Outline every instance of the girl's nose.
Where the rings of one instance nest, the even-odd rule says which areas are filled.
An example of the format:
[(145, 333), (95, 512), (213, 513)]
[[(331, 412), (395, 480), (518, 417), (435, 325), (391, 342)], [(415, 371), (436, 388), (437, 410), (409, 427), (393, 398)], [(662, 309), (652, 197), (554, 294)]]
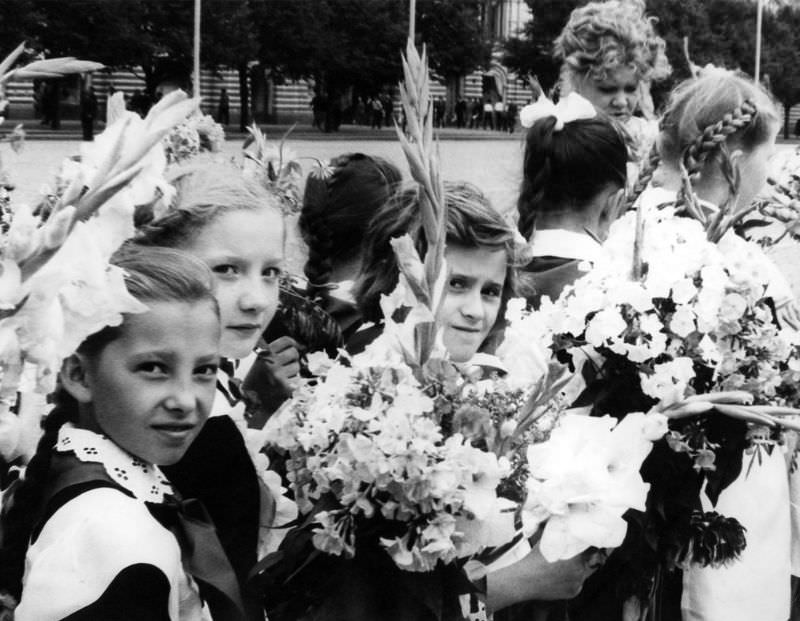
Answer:
[(476, 321), (480, 320), (483, 315), (483, 306), (480, 291), (476, 289), (470, 291), (463, 296), (460, 311), (464, 317)]
[(244, 286), (239, 297), (239, 305), (241, 310), (260, 313), (267, 309), (271, 302), (274, 295), (270, 287), (266, 287), (262, 280), (259, 278), (247, 282)]
[(165, 402), (165, 407), (176, 415), (185, 416), (194, 411), (196, 402), (196, 396), (191, 378), (179, 378), (174, 381), (171, 387), (171, 391)]

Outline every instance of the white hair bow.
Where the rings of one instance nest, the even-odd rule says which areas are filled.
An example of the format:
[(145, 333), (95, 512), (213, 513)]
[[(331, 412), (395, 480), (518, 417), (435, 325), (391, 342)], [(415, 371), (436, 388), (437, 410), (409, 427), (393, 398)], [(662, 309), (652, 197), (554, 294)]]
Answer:
[(529, 128), (538, 120), (552, 116), (556, 118), (556, 124), (553, 131), (561, 131), (565, 124), (580, 119), (590, 119), (595, 117), (597, 113), (593, 105), (585, 98), (575, 92), (571, 92), (555, 104), (542, 93), (537, 101), (522, 108), (519, 116), (522, 127)]

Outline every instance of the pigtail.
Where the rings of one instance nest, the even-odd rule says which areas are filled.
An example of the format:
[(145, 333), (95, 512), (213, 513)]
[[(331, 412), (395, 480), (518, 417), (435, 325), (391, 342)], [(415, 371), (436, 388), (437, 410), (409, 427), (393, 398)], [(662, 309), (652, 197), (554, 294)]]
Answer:
[(751, 100), (747, 100), (731, 112), (724, 115), (723, 119), (706, 127), (696, 139), (685, 149), (680, 163), (683, 181), (675, 203), (676, 210), (680, 211), (690, 203), (695, 207), (697, 200), (692, 187), (699, 178), (703, 167), (713, 153), (719, 153), (720, 168), (729, 185), (731, 201), (736, 195), (739, 188), (739, 174), (732, 164), (726, 140), (730, 136), (749, 127), (756, 120), (757, 110)]
[(519, 214), (518, 229), (524, 238), (530, 240), (535, 227), (536, 214), (544, 209), (545, 193), (552, 176), (552, 161), (553, 135), (557, 121), (555, 117), (549, 117), (536, 123), (528, 132), (526, 139), (526, 147), (524, 160), (523, 179), (517, 205)]
[(633, 188), (626, 199), (625, 212), (633, 209), (640, 196), (649, 185), (655, 172), (661, 161), (660, 153), (657, 144), (654, 143), (648, 156), (647, 160), (641, 170), (638, 178)]
[(57, 404), (44, 420), (43, 425), (44, 432), (37, 446), (37, 451), (26, 468), (24, 478), (13, 491), (10, 498), (6, 498), (0, 518), (0, 618), (11, 611), (19, 600), (22, 590), (22, 581), (26, 553), (35, 524), (35, 515), (41, 510), (42, 496), (49, 471), (54, 447), (61, 427), (68, 422), (77, 422), (78, 416), (77, 401), (61, 388), (56, 394)]
[(700, 171), (710, 155), (722, 147), (729, 136), (749, 126), (756, 119), (757, 110), (752, 101), (747, 100), (731, 112), (724, 115), (723, 119), (707, 127), (703, 131), (685, 150), (683, 156), (683, 162), (693, 182), (699, 177)]
[(308, 282), (308, 297), (326, 297), (329, 291), (327, 285), (330, 279), (332, 268), (333, 243), (329, 228), (325, 223), (325, 210), (328, 199), (328, 184), (327, 180), (310, 176), (307, 181), (303, 202), (303, 207), (298, 222), (304, 240), (308, 247), (308, 258), (304, 267), (304, 273)]

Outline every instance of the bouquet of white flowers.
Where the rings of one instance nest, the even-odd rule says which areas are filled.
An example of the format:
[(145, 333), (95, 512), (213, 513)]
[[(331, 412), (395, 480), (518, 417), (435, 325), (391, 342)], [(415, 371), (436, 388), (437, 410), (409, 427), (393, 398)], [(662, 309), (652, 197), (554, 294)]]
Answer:
[(698, 220), (676, 216), (671, 207), (645, 213), (641, 210), (627, 214), (612, 225), (603, 258), (594, 264), (593, 269), (567, 289), (556, 302), (545, 301), (538, 314), (553, 336), (552, 347), (557, 359), (590, 360), (583, 368), (588, 385), (576, 404), (591, 406), (597, 415), (611, 414), (624, 423), (640, 411), (659, 412), (669, 419), (669, 431), (642, 463), (643, 479), (651, 485), (644, 514), (630, 516), (642, 545), (625, 560), (632, 569), (630, 589), (646, 599), (655, 567), (695, 562), (701, 565), (721, 565), (735, 558), (745, 546), (745, 533), (737, 521), (700, 508), (699, 497), (702, 488), (713, 503), (742, 469), (742, 455), (756, 427), (768, 429), (773, 442), (781, 442), (781, 430), (797, 426), (785, 417), (797, 413), (797, 371), (800, 367), (800, 351), (797, 333), (778, 326), (772, 294), (777, 272), (758, 245), (737, 237), (732, 230), (713, 229), (719, 241), (711, 242), (707, 228)]
[[(62, 360), (74, 351), (84, 338), (105, 326), (122, 322), (122, 313), (141, 312), (146, 308), (127, 293), (122, 271), (108, 264), (111, 256), (134, 232), (134, 212), (137, 206), (158, 204), (172, 189), (162, 177), (166, 161), (161, 144), (164, 135), (196, 108), (197, 103), (181, 92), (166, 96), (144, 119), (130, 113), (109, 126), (93, 143), (82, 143), (80, 160), (66, 160), (59, 176), (58, 188), (47, 202), (49, 210), (33, 210), (22, 204), (13, 207), (9, 230), (0, 238), (0, 449), (5, 462), (17, 457), (26, 441), (21, 419), (12, 410), (24, 375), (32, 378), (35, 390), (43, 395), (54, 391), (56, 374)], [(38, 434), (38, 417), (26, 424), (27, 433)]]
[[(397, 290), (382, 299), (383, 333), (359, 355), (312, 359), (309, 366), (318, 377), (298, 389), (293, 397), (266, 425), (268, 449), (284, 455), (287, 476), (316, 553), (358, 559), (380, 547), (405, 574), (461, 567), (468, 559), (491, 560), (480, 553), (542, 531), (542, 551), (549, 560), (571, 557), (592, 546), (611, 547), (620, 544), (627, 530), (620, 516), (630, 508), (644, 509), (647, 487), (638, 472), (642, 459), (667, 427), (662, 414), (643, 415), (617, 427), (607, 419), (562, 415), (570, 400), (572, 374), (564, 363), (549, 360), (548, 337), (520, 302), (510, 304), (508, 334), (495, 359), (483, 367), (459, 367), (450, 361), (434, 319), (443, 298), (447, 268), (444, 258), (444, 195), (433, 150), (428, 78), (424, 60), (409, 46), (403, 97), (414, 143), (399, 136), (413, 175), (421, 187), (423, 228), (429, 251), (421, 259), (408, 235), (391, 241), (401, 270)], [(296, 553), (305, 561), (289, 579), (305, 568), (309, 552)], [(552, 462), (548, 456), (559, 453), (562, 457)]]

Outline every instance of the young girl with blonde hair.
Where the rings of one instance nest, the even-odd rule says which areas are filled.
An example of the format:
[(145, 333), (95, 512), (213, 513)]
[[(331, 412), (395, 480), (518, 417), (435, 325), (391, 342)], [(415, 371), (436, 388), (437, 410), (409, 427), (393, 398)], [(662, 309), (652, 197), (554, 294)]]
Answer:
[[(780, 124), (776, 107), (768, 94), (750, 79), (725, 70), (712, 68), (704, 70), (698, 78), (684, 82), (674, 90), (663, 120), (659, 143), (661, 161), (650, 186), (639, 199), (645, 211), (663, 205), (677, 205), (685, 208), (688, 201), (693, 201), (694, 209), (712, 221), (722, 208), (732, 215), (746, 212), (766, 181), (768, 166)], [(742, 456), (741, 473), (720, 495), (713, 509), (724, 515), (736, 518), (746, 529), (747, 546), (740, 558), (723, 567), (689, 567), (684, 570), (681, 606), (683, 618), (691, 621), (723, 619), (738, 620), (786, 621), (789, 617), (791, 558), (792, 554), (788, 479), (783, 445), (776, 445), (756, 462), (750, 448)], [(773, 299), (780, 322), (794, 305), (792, 292), (776, 267), (766, 294)], [(710, 502), (703, 491), (700, 500), (705, 510), (712, 510)]]
[[(264, 482), (272, 480), (262, 465), (257, 471), (247, 440), (247, 427), (263, 425), (264, 419), (257, 404), (245, 410), (242, 388), (257, 363), (255, 350), (278, 305), (279, 283), (284, 257), (284, 222), (275, 198), (255, 182), (244, 179), (238, 168), (217, 163), (189, 166), (176, 172), (172, 178), (177, 191), (171, 209), (160, 218), (142, 227), (139, 241), (149, 245), (174, 247), (201, 259), (213, 273), (222, 326), (220, 347), (223, 363), (217, 378), (217, 395), (214, 409), (200, 436), (181, 461), (164, 471), (182, 494), (203, 500), (216, 526), (220, 539), (243, 586), (260, 554), (270, 550), (270, 539), (283, 531), (271, 528), (275, 519), (276, 504), (281, 501), (280, 491), (273, 486), (267, 492)], [(298, 372), (298, 352), (292, 339), (285, 337), (278, 342), (269, 344), (273, 381), (267, 389), (282, 399), (290, 394), (290, 381)], [(260, 593), (244, 589), (245, 602), (251, 619), (264, 619)]]

